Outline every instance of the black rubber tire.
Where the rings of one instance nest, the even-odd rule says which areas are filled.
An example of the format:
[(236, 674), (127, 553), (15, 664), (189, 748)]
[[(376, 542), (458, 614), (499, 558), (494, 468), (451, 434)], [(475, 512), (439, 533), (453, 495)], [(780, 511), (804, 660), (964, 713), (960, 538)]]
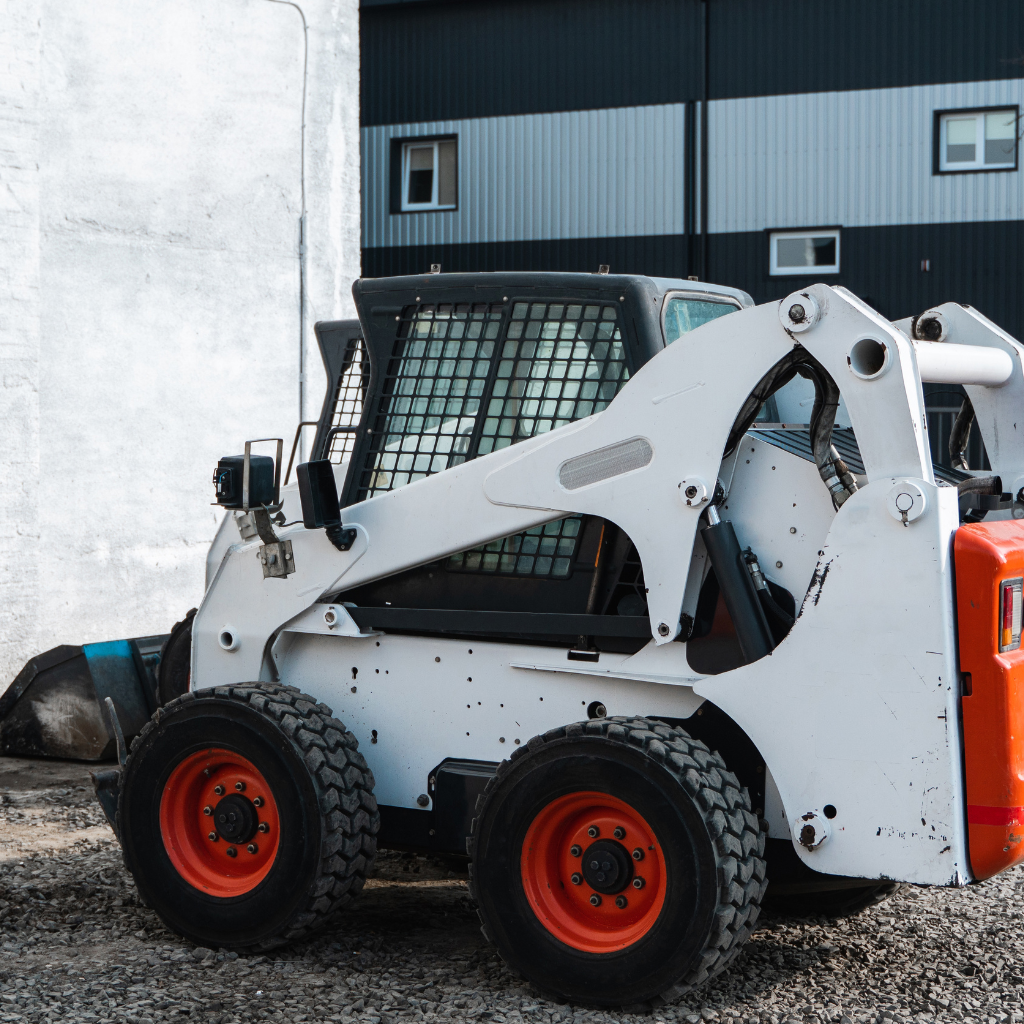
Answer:
[[(123, 771), (117, 810), (117, 828), (126, 867), (134, 877), (140, 895), (171, 929), (199, 945), (261, 951), (307, 936), (350, 902), (363, 886), (375, 860), (379, 814), (373, 792), (373, 778), (353, 736), (332, 715), (331, 709), (289, 686), (255, 683), (189, 692), (158, 711), (134, 741)], [(243, 755), (259, 769), (271, 788), (279, 812), (281, 843), (269, 874), (250, 892), (230, 898), (215, 897), (192, 886), (178, 873), (165, 850), (159, 820), (161, 796), (170, 773), (185, 757), (206, 747), (222, 747)]]
[(186, 693), (189, 689), (192, 630), (192, 625), (197, 609), (193, 607), (180, 622), (175, 623), (168, 638), (161, 647), (160, 658), (157, 668), (157, 692), (158, 706), (163, 706)]
[(884, 902), (901, 891), (905, 885), (895, 882), (885, 882), (843, 889), (774, 895), (769, 888), (763, 904), (765, 911), (773, 916), (804, 917), (818, 915), (832, 918), (852, 916)]
[[(608, 718), (573, 724), (536, 737), (501, 764), (479, 800), (470, 841), (470, 892), (476, 901), (484, 935), (495, 944), (506, 963), (536, 986), (540, 992), (559, 1001), (601, 1007), (656, 1005), (676, 999), (722, 971), (737, 954), (756, 924), (765, 887), (764, 830), (750, 808), (749, 796), (718, 755), (683, 730), (644, 718)], [(664, 907), (650, 931), (632, 945), (613, 953), (585, 953), (559, 941), (538, 919), (527, 900), (519, 867), (524, 836), (537, 813), (556, 797), (580, 790), (607, 792), (634, 807), (657, 833), (666, 862), (668, 885)]]

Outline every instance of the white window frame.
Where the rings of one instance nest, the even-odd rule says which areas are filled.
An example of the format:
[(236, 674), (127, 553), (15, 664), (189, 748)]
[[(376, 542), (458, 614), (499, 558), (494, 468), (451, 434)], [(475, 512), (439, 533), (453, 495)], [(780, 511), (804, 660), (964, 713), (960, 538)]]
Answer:
[[(967, 108), (960, 110), (946, 110), (937, 112), (938, 149), (936, 171), (940, 173), (991, 171), (1009, 171), (1016, 170), (1018, 165), (1017, 152), (1018, 142), (1015, 138), (1013, 159), (1005, 163), (993, 164), (985, 163), (985, 123), (986, 115), (1013, 111), (1018, 126), (1015, 130), (1015, 136), (1019, 131), (1019, 109), (1008, 106), (995, 106), (980, 108)], [(976, 120), (975, 137), (975, 161), (947, 161), (947, 130), (950, 121), (963, 119), (970, 116)]]
[[(818, 275), (831, 275), (840, 273), (841, 255), (841, 229), (837, 228), (789, 230), (771, 231), (769, 240), (770, 252), (770, 276), (791, 276), (814, 277)], [(777, 260), (777, 243), (779, 239), (798, 238), (831, 238), (835, 239), (835, 263), (831, 265), (790, 267), (779, 267)]]
[[(401, 145), (401, 212), (408, 212), (455, 209), (458, 203), (441, 205), (438, 201), (440, 179), (439, 156), (439, 146), (441, 142), (451, 142), (452, 138), (419, 141), (415, 139), (404, 140)], [(424, 203), (412, 203), (408, 201), (409, 189), (409, 177), (411, 169), (411, 150), (416, 149), (428, 149), (432, 149), (433, 157), (433, 176), (431, 201)], [(456, 139), (456, 162), (458, 152)]]

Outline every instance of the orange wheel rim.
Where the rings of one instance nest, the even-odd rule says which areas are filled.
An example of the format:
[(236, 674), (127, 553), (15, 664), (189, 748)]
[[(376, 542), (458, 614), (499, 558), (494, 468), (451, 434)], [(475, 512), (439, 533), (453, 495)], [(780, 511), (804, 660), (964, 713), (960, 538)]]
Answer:
[(634, 944), (652, 928), (664, 905), (667, 883), (664, 855), (653, 829), (639, 813), (623, 801), (602, 792), (578, 792), (553, 800), (536, 816), (525, 837), (521, 858), (521, 871), (526, 897), (543, 926), (563, 943), (581, 951), (596, 953), (613, 952)]
[(274, 795), (260, 771), (247, 759), (232, 751), (211, 748), (189, 756), (175, 767), (164, 786), (160, 806), (160, 828), (165, 849), (176, 870), (191, 886), (218, 897), (238, 896), (254, 889), (267, 875), (276, 857), (279, 844), (279, 815)]

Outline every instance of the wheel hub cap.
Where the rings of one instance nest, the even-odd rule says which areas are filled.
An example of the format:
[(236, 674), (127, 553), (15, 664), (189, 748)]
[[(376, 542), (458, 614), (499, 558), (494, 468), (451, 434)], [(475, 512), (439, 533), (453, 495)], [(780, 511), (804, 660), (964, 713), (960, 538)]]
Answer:
[(621, 844), (613, 840), (597, 840), (584, 852), (582, 872), (585, 880), (591, 888), (602, 894), (613, 895), (623, 891), (632, 879), (633, 869), (631, 856)]
[(256, 831), (258, 819), (255, 807), (249, 799), (238, 794), (231, 794), (221, 799), (214, 809), (215, 828), (223, 840), (232, 843), (245, 844), (252, 838)]

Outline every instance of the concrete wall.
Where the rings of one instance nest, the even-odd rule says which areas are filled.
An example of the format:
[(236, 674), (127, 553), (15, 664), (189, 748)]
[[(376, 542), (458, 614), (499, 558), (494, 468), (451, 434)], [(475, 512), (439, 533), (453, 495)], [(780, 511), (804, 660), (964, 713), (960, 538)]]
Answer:
[[(239, 451), (248, 437), (293, 436), (300, 414), (300, 335), (308, 377), (303, 418), (318, 413), (324, 385), (311, 325), (317, 320), (353, 315), (349, 286), (359, 271), (358, 15), (356, 0), (303, 0), (298, 6), (271, 0), (0, 0), (0, 691), (32, 653), (57, 645), (163, 632), (202, 596), (205, 551), (219, 520), (209, 481), (218, 456)], [(305, 317), (300, 314), (300, 221), (304, 162), (307, 228)], [(303, 78), (306, 63), (305, 156), (303, 161)]]

